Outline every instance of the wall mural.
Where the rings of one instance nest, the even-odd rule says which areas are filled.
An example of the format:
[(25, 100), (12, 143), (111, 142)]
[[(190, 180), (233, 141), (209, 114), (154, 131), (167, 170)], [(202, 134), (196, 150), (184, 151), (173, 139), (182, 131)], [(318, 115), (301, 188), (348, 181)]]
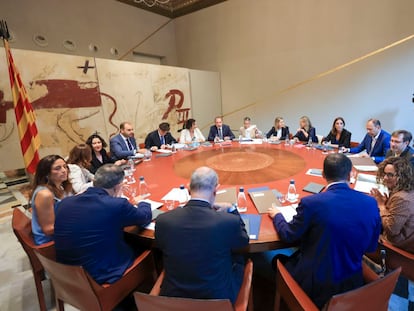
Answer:
[[(90, 134), (97, 132), (108, 141), (111, 136), (117, 133), (119, 124), (124, 121), (130, 121), (134, 126), (137, 142), (143, 142), (147, 133), (157, 128), (160, 122), (170, 122), (172, 136), (178, 136), (177, 131), (190, 116), (191, 112), (189, 73), (187, 69), (104, 59), (29, 51), (12, 49), (13, 56), (29, 95), (37, 118), (37, 125), (42, 143), (40, 151), (41, 157), (51, 153), (66, 156), (74, 145), (85, 141)], [(0, 170), (8, 170), (24, 167), (18, 137), (4, 49), (0, 50)]]

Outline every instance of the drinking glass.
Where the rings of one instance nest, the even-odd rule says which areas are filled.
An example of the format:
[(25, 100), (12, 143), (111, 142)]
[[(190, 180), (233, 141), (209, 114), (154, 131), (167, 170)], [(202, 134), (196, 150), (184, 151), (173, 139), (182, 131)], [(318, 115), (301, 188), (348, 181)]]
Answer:
[(165, 205), (168, 211), (169, 210), (173, 210), (175, 207), (176, 201), (174, 200), (165, 200)]

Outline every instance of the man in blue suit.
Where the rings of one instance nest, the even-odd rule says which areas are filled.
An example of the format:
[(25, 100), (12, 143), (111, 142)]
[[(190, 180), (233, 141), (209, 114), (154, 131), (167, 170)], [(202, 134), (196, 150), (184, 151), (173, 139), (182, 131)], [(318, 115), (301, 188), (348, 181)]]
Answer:
[(223, 124), (222, 119), (223, 118), (219, 116), (215, 118), (215, 125), (211, 126), (210, 129), (208, 136), (208, 140), (210, 141), (214, 141), (216, 137), (221, 140), (230, 140), (235, 138), (235, 136), (228, 125)]
[(218, 179), (216, 172), (208, 167), (200, 167), (193, 172), (190, 183), (191, 200), (182, 208), (178, 208), (172, 211), (158, 216), (155, 229), (155, 242), (162, 252), (164, 261), (165, 277), (161, 287), (161, 295), (167, 296), (206, 299), (228, 299), (234, 303), (242, 283), (244, 268), (244, 261), (241, 255), (233, 254), (231, 251), (247, 246), (249, 241), (243, 222), (236, 208), (232, 207), (228, 208), (223, 207), (218, 210), (214, 205)]
[(374, 198), (350, 188), (348, 184), (352, 167), (351, 161), (343, 153), (330, 154), (325, 158), (323, 166), (323, 175), (328, 184), (324, 192), (302, 198), (297, 209), (297, 213), (289, 224), (277, 208), (269, 208), (269, 214), (273, 219), (273, 223), (281, 240), (290, 243), (299, 243), (299, 250), (286, 260), (286, 267), (295, 279), (320, 309), (333, 295), (353, 289), (363, 285), (362, 264), (363, 253), (376, 251), (381, 227), (381, 220), (377, 203)]
[(136, 225), (144, 226), (151, 222), (152, 214), (150, 204), (140, 201), (137, 206), (132, 205), (127, 199), (121, 197), (124, 175), (123, 169), (119, 166), (112, 164), (105, 164), (98, 169), (95, 175), (94, 185), (79, 195), (68, 197), (60, 202), (56, 214), (54, 230), (55, 247), (57, 261), (66, 264), (83, 266), (98, 284), (113, 283), (120, 279), (125, 271), (131, 266), (137, 255), (136, 251), (124, 241), (124, 227)]
[(134, 133), (132, 124), (128, 122), (124, 122), (120, 124), (120, 133), (113, 137), (110, 141), (110, 148), (111, 156), (114, 161), (122, 159), (127, 159), (128, 157), (135, 156), (137, 149), (136, 141), (134, 137)]
[(359, 153), (365, 150), (366, 154), (362, 156), (371, 157), (375, 163), (379, 163), (384, 160), (387, 152), (390, 147), (390, 134), (387, 132), (381, 129), (381, 124), (379, 120), (375, 119), (368, 119), (366, 126), (367, 133), (364, 138), (362, 142), (356, 147), (352, 148), (344, 148), (346, 152), (355, 153)]

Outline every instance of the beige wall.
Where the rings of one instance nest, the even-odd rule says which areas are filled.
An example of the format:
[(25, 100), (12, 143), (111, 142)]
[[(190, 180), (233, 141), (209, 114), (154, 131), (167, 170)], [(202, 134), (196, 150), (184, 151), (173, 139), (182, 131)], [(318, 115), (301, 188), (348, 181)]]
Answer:
[[(223, 113), (227, 116), (225, 120), (233, 128), (239, 128), (243, 115), (250, 115), (256, 123), (265, 130), (269, 129), (276, 115), (284, 115), (292, 129), (296, 129), (299, 116), (306, 114), (310, 116), (319, 133), (326, 134), (335, 116), (342, 115), (346, 118), (348, 128), (354, 133), (353, 140), (360, 140), (364, 134), (365, 119), (378, 116), (383, 122), (383, 127), (391, 131), (401, 126), (414, 131), (410, 123), (413, 107), (411, 100), (413, 89), (412, 77), (414, 62), (411, 42), (393, 49), (318, 80), (293, 89), (280, 95), (281, 91), (303, 81), (383, 47), (414, 33), (414, 21), (412, 17), (414, 2), (410, 0), (350, 0), (346, 1), (336, 0), (231, 0), (175, 20), (178, 62), (180, 66), (221, 72)], [(232, 113), (242, 107), (254, 105), (240, 112)]]

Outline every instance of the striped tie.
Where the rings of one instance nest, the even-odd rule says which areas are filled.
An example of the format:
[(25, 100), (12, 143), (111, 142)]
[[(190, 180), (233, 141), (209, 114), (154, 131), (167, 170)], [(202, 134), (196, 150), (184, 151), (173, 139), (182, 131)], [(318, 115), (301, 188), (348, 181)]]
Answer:
[(133, 145), (132, 147), (132, 143), (131, 143), (129, 138), (126, 139), (128, 147), (128, 148), (130, 151), (134, 150)]

